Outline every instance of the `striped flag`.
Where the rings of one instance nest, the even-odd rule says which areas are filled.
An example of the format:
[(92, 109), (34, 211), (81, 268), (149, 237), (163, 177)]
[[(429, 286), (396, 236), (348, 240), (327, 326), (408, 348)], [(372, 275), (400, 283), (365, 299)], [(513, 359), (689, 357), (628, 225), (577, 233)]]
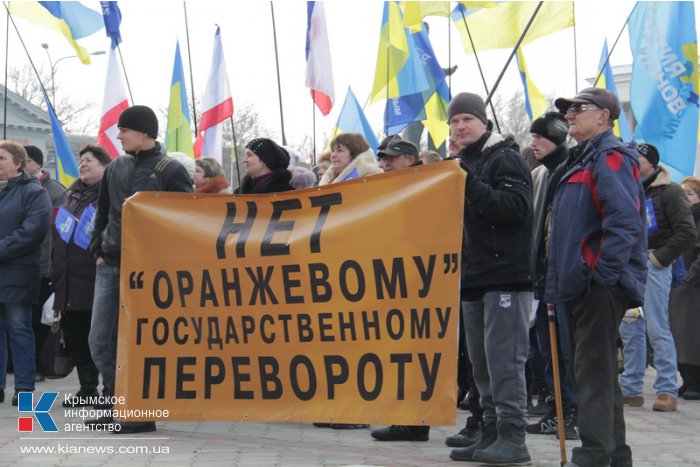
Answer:
[(338, 134), (351, 132), (363, 134), (372, 149), (376, 154), (378, 142), (370, 125), (359, 103), (350, 87), (348, 87), (347, 95), (339, 115), (337, 123), (331, 139)]
[(78, 166), (69, 144), (65, 136), (58, 120), (46, 94), (44, 94), (48, 112), (50, 117), (52, 134), (54, 142), (56, 162), (56, 178), (63, 186), (68, 187), (79, 178)]
[(110, 157), (115, 158), (123, 153), (121, 142), (117, 139), (118, 131), (117, 125), (119, 117), (123, 111), (129, 107), (127, 96), (120, 68), (116, 57), (114, 48), (110, 48), (109, 53), (104, 95), (97, 142), (109, 153)]
[(546, 112), (548, 104), (547, 100), (539, 90), (531, 79), (522, 49), (520, 46), (517, 50), (516, 59), (521, 79), (524, 87), (525, 105), (527, 114), (530, 120), (538, 118)]
[(330, 51), (325, 17), (324, 2), (307, 1), (307, 14), (308, 12), (306, 43), (306, 85), (311, 91), (312, 98), (324, 116), (328, 114), (333, 107), (334, 99), (334, 91)]
[(221, 125), (225, 120), (233, 115), (233, 103), (229, 87), (219, 27), (217, 27), (215, 34), (212, 63), (203, 101), (203, 112), (200, 119), (197, 138), (194, 147), (195, 158), (210, 157), (222, 162), (222, 149), (223, 129)]
[(183, 67), (179, 47), (179, 42), (176, 42), (176, 47), (170, 95), (165, 143), (167, 152), (182, 152), (193, 158), (192, 130), (190, 124), (189, 110), (188, 106)]

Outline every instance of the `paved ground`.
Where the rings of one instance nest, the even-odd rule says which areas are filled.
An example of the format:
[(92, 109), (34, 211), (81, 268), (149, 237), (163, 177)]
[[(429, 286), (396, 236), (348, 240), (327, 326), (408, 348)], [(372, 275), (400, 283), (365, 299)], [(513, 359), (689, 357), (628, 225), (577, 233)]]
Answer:
[[(0, 465), (167, 465), (215, 466), (226, 465), (249, 466), (278, 465), (380, 465), (413, 466), (444, 465), (452, 463), (448, 457), (449, 449), (444, 444), (444, 439), (462, 427), (466, 417), (466, 412), (459, 412), (457, 426), (433, 428), (429, 442), (382, 443), (371, 440), (368, 429), (343, 431), (317, 428), (307, 424), (237, 423), (160, 423), (157, 432), (126, 438), (105, 433), (58, 433), (55, 439), (40, 439), (44, 433), (20, 434), (17, 429), (18, 412), (9, 402), (12, 393), (0, 407)], [(646, 404), (643, 408), (626, 409), (628, 442), (632, 447), (636, 466), (663, 466), (700, 465), (700, 402), (681, 401), (676, 413), (656, 413), (651, 410), (653, 371), (649, 369), (646, 380)], [(559, 447), (555, 436), (528, 436), (527, 441), (533, 461), (530, 465), (554, 467), (559, 465)], [(73, 374), (67, 378), (39, 383), (37, 391), (57, 390), (69, 393), (77, 388), (77, 376)], [(66, 422), (62, 408), (51, 412), (60, 427)], [(54, 449), (54, 454), (22, 452), (28, 449)], [(12, 376), (8, 377), (8, 386), (12, 388)], [(568, 455), (573, 444), (568, 442)]]

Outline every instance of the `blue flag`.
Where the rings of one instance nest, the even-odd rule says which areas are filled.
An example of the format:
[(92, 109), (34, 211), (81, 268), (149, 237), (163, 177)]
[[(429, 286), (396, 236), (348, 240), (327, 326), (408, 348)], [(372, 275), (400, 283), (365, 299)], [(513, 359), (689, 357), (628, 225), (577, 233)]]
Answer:
[(67, 210), (61, 206), (57, 213), (54, 223), (60, 238), (66, 243), (69, 243), (77, 222), (77, 219)]
[(697, 39), (695, 25), (694, 2), (638, 2), (629, 22), (630, 43), (633, 55), (633, 65), (631, 81), (631, 102), (634, 115), (638, 123), (634, 134), (635, 140), (655, 145), (659, 150), (661, 162), (669, 171), (674, 181), (693, 174), (698, 136), (698, 114)]
[(120, 33), (120, 25), (122, 17), (121, 13), (116, 1), (100, 1), (104, 23), (107, 36), (112, 39), (111, 47), (114, 48), (122, 41)]
[(378, 142), (368, 121), (360, 105), (350, 87), (349, 87), (344, 104), (340, 112), (333, 136), (340, 133), (353, 132), (363, 134), (365, 138), (374, 152), (376, 158), (376, 151), (378, 146)]
[(95, 217), (96, 213), (96, 209), (91, 204), (86, 207), (81, 216), (75, 231), (74, 239), (74, 243), (81, 248), (87, 250), (90, 242), (92, 230), (93, 230)]
[[(597, 87), (606, 89), (615, 95), (619, 101), (619, 96), (610, 64), (608, 58), (609, 55), (608, 50), (607, 41), (605, 41), (598, 67), (598, 72), (602, 72), (596, 86)], [(613, 130), (615, 135), (621, 137), (623, 141), (630, 143), (633, 139), (633, 136), (631, 128), (624, 109), (620, 112), (620, 117), (615, 121)]]

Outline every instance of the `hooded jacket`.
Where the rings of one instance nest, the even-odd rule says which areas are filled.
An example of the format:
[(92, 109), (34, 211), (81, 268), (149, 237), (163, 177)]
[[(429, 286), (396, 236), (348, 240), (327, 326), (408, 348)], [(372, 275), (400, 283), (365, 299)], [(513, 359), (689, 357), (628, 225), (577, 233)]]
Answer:
[(15, 177), (9, 180), (7, 186), (0, 191), (0, 303), (32, 303), (38, 300), (40, 280), (40, 246), (48, 231), (50, 223), (51, 203), (47, 191), (42, 188), (39, 181), (23, 171)]
[(383, 173), (376, 160), (373, 150), (369, 149), (357, 155), (337, 176), (330, 167), (324, 174), (318, 186), (331, 184), (377, 174)]
[(569, 161), (559, 166), (551, 176), (549, 188), (553, 195), (545, 294), (544, 299), (549, 303), (564, 303), (584, 293), (590, 285), (590, 281), (609, 287), (620, 285), (630, 300), (629, 307), (640, 306), (643, 302), (647, 270), (646, 264), (647, 242), (645, 199), (639, 175), (638, 162), (633, 150), (622, 143), (609, 129), (571, 149)]
[(194, 190), (198, 193), (231, 193), (230, 185), (227, 179), (223, 176), (219, 175), (214, 177), (209, 178), (200, 186)]
[(532, 179), (529, 172), (520, 158), (517, 144), (512, 139), (487, 131), (478, 141), (462, 150), (458, 156), (469, 169), (466, 184), (466, 201), (464, 207), (464, 229), (462, 255), (462, 290), (489, 287), (504, 290), (503, 286), (528, 286), (531, 282), (532, 221), (531, 202)]
[(119, 265), (121, 254), (121, 229), (122, 207), (125, 200), (136, 192), (145, 191), (193, 192), (192, 182), (185, 168), (178, 162), (161, 151), (161, 144), (157, 143), (153, 148), (121, 156), (111, 162), (105, 170), (98, 198), (98, 207), (90, 244), (90, 250), (96, 258), (101, 256), (108, 264)]
[(664, 167), (659, 166), (643, 183), (647, 200), (646, 204), (648, 225), (648, 258), (656, 268), (662, 268), (670, 266), (676, 258), (693, 245), (695, 238), (695, 225), (692, 213), (683, 189), (677, 184), (672, 182), (670, 176)]
[[(50, 214), (52, 219), (55, 218), (55, 214), (64, 201), (67, 193), (66, 188), (56, 180), (52, 179), (48, 171), (42, 169), (39, 176), (35, 177), (40, 181), (42, 187), (46, 190), (49, 195), (53, 209)], [(41, 277), (46, 278), (50, 277), (51, 271), (51, 232), (47, 230), (46, 235), (42, 243), (40, 257)]]

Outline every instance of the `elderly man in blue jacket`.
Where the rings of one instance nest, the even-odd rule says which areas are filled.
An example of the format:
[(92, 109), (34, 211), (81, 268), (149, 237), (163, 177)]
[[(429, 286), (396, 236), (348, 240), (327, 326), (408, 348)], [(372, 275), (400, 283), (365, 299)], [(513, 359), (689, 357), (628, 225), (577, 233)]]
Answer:
[(619, 101), (612, 93), (600, 88), (586, 88), (573, 98), (559, 98), (554, 103), (565, 116), (570, 127), (569, 133), (579, 144), (570, 150), (570, 157), (551, 175), (547, 195), (554, 197), (550, 220), (545, 299), (548, 303), (565, 304), (570, 329), (571, 355), (575, 392), (579, 407), (579, 428), (582, 446), (573, 450), (571, 466), (591, 467), (605, 465), (616, 467), (632, 466), (631, 448), (626, 444), (622, 396), (617, 378), (616, 346), (619, 326), (626, 309), (643, 304), (647, 252), (645, 201), (636, 154), (612, 133), (612, 128), (621, 111)]

